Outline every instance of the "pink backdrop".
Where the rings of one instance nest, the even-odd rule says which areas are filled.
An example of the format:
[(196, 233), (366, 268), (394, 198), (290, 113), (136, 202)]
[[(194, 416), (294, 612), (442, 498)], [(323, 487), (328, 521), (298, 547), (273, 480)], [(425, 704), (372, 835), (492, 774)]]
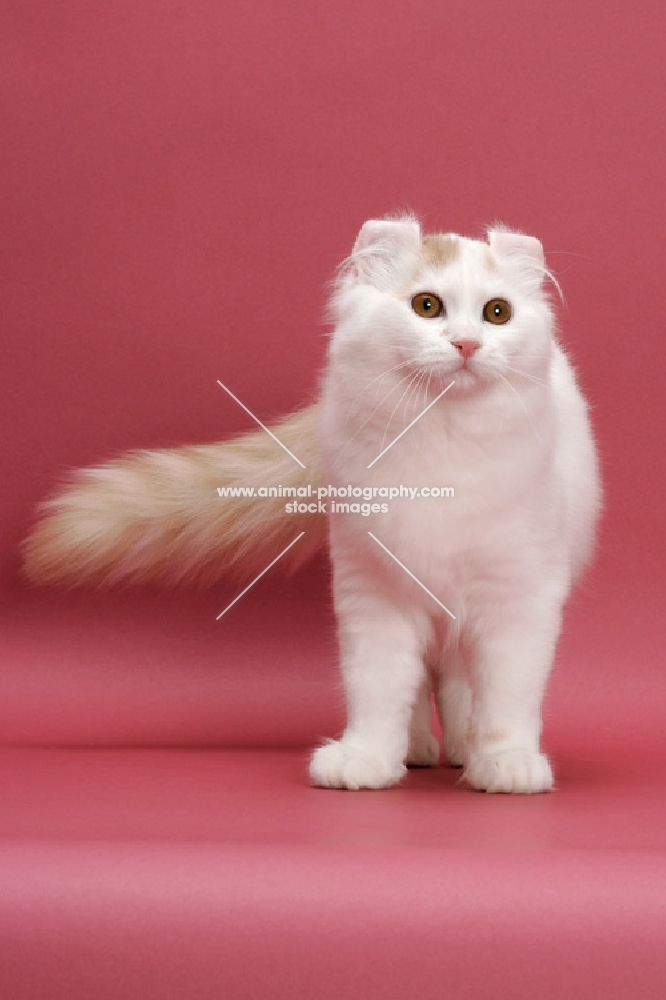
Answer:
[[(664, 997), (665, 993), (666, 852), (663, 630), (664, 267), (666, 124), (663, 1), (404, 0), (200, 0), (73, 2), (6, 0), (0, 7), (2, 268), (2, 453), (0, 721), (0, 989), (3, 1000), (165, 1000), (273, 997), (288, 1000), (502, 998)], [(265, 422), (312, 397), (325, 351), (323, 309), (328, 281), (365, 218), (409, 206), (428, 226), (476, 235), (497, 219), (541, 237), (566, 296), (560, 323), (593, 406), (608, 496), (597, 561), (572, 603), (546, 708), (545, 740), (555, 762), (557, 793), (520, 799), (466, 793), (451, 768), (410, 774), (402, 788), (380, 793), (320, 792), (306, 784), (306, 748), (339, 728), (341, 713), (325, 560), (287, 584), (273, 571), (217, 623), (215, 616), (239, 591), (230, 581), (204, 593), (69, 593), (28, 589), (19, 581), (17, 548), (33, 509), (70, 467), (98, 462), (125, 449), (215, 440), (250, 427), (249, 418), (215, 384), (220, 378)]]
[[(83, 738), (235, 741), (241, 737), (225, 714), (226, 688), (211, 707), (209, 686), (234, 677), (247, 649), (247, 620), (256, 621), (280, 666), (282, 690), (307, 685), (316, 700), (335, 680), (324, 584), (313, 609), (306, 584), (282, 598), (295, 617), (286, 637), (259, 620), (279, 580), (268, 578), (221, 625), (210, 614), (227, 595), (159, 599), (140, 592), (129, 598), (25, 594), (17, 580), (17, 547), (35, 502), (48, 494), (67, 468), (99, 461), (127, 448), (213, 440), (249, 427), (249, 418), (215, 384), (219, 377), (265, 421), (298, 405), (313, 394), (325, 347), (323, 312), (327, 283), (364, 218), (409, 206), (422, 215), (427, 226), (477, 235), (495, 219), (540, 235), (567, 297), (560, 324), (594, 408), (606, 482), (607, 506), (598, 561), (572, 606), (559, 679), (575, 707), (637, 696), (649, 706), (664, 685), (656, 654), (664, 573), (661, 547), (664, 483), (663, 266), (666, 65), (662, 56), (662, 3), (489, 3), (283, 3), (117, 3), (108, 5), (5, 4), (1, 14), (3, 268), (3, 586), (24, 609), (10, 620), (11, 642), (23, 649), (21, 667), (11, 646), (0, 726), (5, 739)], [(188, 689), (186, 704), (146, 716), (144, 702), (180, 687)], [(159, 692), (139, 647), (174, 632), (159, 656)], [(251, 676), (275, 681), (275, 666), (261, 655)], [(133, 657), (140, 663), (123, 681), (111, 663)], [(263, 736), (286, 738), (294, 716), (288, 717)], [(314, 730), (300, 716), (293, 738), (310, 738)], [(56, 681), (49, 649), (56, 640), (61, 651)], [(120, 649), (116, 613), (128, 637)], [(90, 630), (72, 628), (84, 611)], [(301, 656), (308, 642), (320, 652)]]

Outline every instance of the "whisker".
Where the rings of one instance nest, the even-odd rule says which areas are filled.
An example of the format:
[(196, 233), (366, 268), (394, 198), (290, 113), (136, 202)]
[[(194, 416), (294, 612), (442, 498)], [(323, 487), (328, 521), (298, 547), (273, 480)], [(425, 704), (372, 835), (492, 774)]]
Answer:
[(418, 378), (420, 374), (418, 371), (411, 374), (409, 381), (400, 398), (393, 408), (389, 417), (383, 434), (380, 448), (380, 452), (383, 450), (386, 439), (388, 433), (394, 416), (398, 408), (405, 398), (406, 394), (410, 391), (414, 383)]
[(414, 376), (412, 372), (398, 381), (374, 407), (361, 424), (356, 429), (352, 436), (347, 440), (340, 453), (340, 458), (358, 435), (381, 407), (399, 387), (403, 383)]
[(518, 369), (512, 367), (506, 364), (506, 370), (510, 371), (518, 375), (522, 376), (535, 383), (541, 386), (546, 388), (548, 387), (548, 383), (541, 379), (531, 374)]
[(409, 373), (400, 379), (394, 385), (380, 400), (376, 402), (374, 406), (368, 415), (358, 428), (356, 433), (364, 428), (368, 422), (381, 406), (385, 403), (401, 384), (411, 377), (411, 373)]
[[(411, 397), (405, 407), (405, 412), (407, 409), (407, 405), (416, 403), (417, 407), (419, 404), (420, 396), (427, 374), (428, 373), (424, 370), (420, 372), (419, 377), (416, 381), (415, 386), (415, 390), (411, 395)], [(414, 407), (412, 410), (412, 415), (414, 412)]]
[[(389, 374), (406, 366), (412, 363), (410, 359), (399, 363), (383, 372), (374, 378), (365, 386), (359, 392), (350, 405), (345, 422), (345, 427), (348, 426), (349, 420), (354, 408), (361, 397), (372, 385), (388, 376)], [(377, 398), (378, 392), (377, 393), (375, 399)]]
[[(417, 388), (416, 396), (416, 400), (420, 412), (424, 407), (428, 397), (428, 393), (427, 386), (429, 386), (432, 375), (431, 373), (429, 374), (428, 369), (424, 369)], [(421, 443), (420, 436), (416, 435), (416, 443), (417, 453), (421, 455)], [(426, 386), (424, 398), (423, 402), (420, 402), (421, 391), (424, 387)]]

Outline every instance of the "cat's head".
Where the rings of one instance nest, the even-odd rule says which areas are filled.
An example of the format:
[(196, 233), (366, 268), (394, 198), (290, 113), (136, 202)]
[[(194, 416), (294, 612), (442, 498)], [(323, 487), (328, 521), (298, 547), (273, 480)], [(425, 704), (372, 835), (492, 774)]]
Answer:
[(337, 323), (331, 351), (367, 369), (399, 365), (398, 371), (423, 369), (437, 381), (454, 379), (458, 389), (469, 390), (505, 379), (515, 384), (541, 372), (550, 354), (553, 318), (543, 279), (548, 275), (540, 242), (536, 238), (498, 227), (489, 230), (485, 242), (450, 234), (423, 235), (418, 221), (412, 216), (367, 221), (362, 227), (350, 257), (342, 266), (332, 305)]

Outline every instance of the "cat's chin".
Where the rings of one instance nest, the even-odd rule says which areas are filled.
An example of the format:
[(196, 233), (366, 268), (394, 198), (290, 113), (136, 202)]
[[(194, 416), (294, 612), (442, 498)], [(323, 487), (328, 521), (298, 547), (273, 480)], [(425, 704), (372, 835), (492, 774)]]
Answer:
[(440, 368), (429, 365), (426, 369), (430, 377), (429, 394), (436, 395), (450, 385), (447, 395), (467, 395), (483, 391), (489, 385), (486, 377), (466, 366), (460, 366), (456, 368)]

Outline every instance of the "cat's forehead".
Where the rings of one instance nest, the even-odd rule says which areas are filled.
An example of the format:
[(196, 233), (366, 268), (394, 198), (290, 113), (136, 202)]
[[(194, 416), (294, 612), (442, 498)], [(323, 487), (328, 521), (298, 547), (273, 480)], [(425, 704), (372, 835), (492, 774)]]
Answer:
[(423, 236), (417, 256), (414, 276), (415, 280), (449, 269), (455, 270), (460, 267), (471, 266), (481, 271), (496, 273), (498, 266), (489, 246), (486, 242), (463, 237), (454, 233), (431, 233)]

